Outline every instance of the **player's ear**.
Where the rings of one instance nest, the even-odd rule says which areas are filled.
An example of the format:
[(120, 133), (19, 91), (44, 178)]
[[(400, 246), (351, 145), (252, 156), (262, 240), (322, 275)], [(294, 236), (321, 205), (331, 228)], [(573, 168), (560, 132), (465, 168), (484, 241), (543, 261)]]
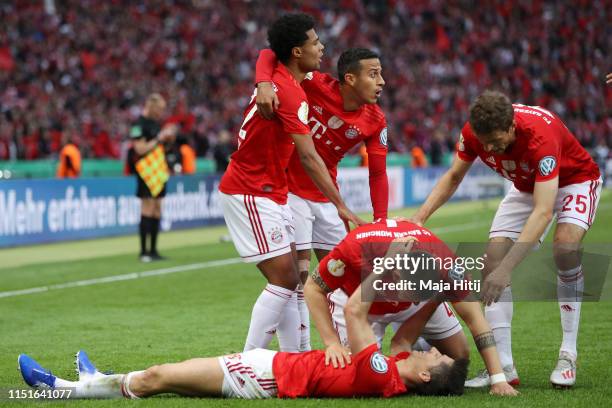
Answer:
[(418, 372), (418, 376), (419, 378), (422, 382), (427, 383), (431, 381), (431, 375), (429, 371), (427, 370), (422, 371)]
[(301, 58), (303, 53), (301, 47), (293, 47), (292, 50), (292, 56), (296, 58), (297, 59)]
[(355, 84), (356, 80), (357, 79), (355, 74), (348, 72), (344, 74), (344, 82), (350, 86), (352, 86)]

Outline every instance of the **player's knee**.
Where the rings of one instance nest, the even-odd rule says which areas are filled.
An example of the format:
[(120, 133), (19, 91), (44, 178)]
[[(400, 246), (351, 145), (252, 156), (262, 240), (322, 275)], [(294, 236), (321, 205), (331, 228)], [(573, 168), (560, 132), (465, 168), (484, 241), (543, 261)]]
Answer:
[(132, 391), (139, 395), (146, 395), (153, 394), (162, 390), (164, 386), (164, 369), (162, 365), (155, 365), (145, 370), (137, 379), (137, 381), (134, 381), (134, 385), (131, 385)]

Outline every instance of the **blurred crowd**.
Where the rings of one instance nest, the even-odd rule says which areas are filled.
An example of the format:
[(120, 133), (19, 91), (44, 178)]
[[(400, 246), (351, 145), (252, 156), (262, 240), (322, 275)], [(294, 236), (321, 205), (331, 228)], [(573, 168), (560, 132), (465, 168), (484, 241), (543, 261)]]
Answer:
[(282, 12), (299, 9), (316, 16), (318, 33), (326, 45), (323, 70), (334, 73), (337, 57), (346, 47), (359, 46), (372, 48), (382, 55), (384, 77), (387, 83), (380, 103), (388, 116), (391, 150), (408, 153), (416, 145), (429, 154), (434, 165), (453, 147), (471, 100), (485, 88), (495, 88), (508, 93), (515, 102), (543, 106), (557, 113), (586, 147), (607, 155), (612, 144), (612, 123), (608, 110), (612, 100), (612, 87), (606, 87), (605, 75), (612, 65), (609, 53), (612, 37), (612, 3), (604, 0), (548, 1), (491, 1), (347, 0), (298, 2), (292, 1), (149, 0), (145, 1), (41, 0), (0, 3), (0, 160), (55, 157), (65, 139), (71, 139), (80, 147), (83, 157), (120, 158), (126, 149), (128, 125), (137, 117), (147, 94), (160, 91), (170, 100), (169, 121), (180, 123), (183, 137), (202, 156), (213, 157), (217, 143), (236, 133), (253, 88), (254, 66), (259, 49), (266, 46), (266, 26)]

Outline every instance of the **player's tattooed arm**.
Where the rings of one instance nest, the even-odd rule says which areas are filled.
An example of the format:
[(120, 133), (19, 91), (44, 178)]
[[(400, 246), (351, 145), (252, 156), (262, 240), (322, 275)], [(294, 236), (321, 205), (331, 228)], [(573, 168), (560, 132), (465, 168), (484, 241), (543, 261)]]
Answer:
[(326, 292), (332, 292), (332, 290), (326, 283), (321, 276), (318, 270), (319, 269), (315, 267), (311, 273), (310, 276), (313, 281), (314, 282), (322, 289)]
[(475, 336), (474, 338), (477, 349), (480, 351), (487, 348), (491, 347), (495, 347), (496, 345), (495, 339), (493, 334), (492, 331), (488, 331)]

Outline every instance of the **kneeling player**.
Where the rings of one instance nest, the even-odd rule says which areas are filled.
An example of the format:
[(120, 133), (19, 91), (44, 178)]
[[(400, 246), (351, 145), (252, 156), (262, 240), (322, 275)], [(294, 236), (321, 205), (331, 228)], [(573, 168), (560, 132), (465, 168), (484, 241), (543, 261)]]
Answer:
[[(342, 311), (342, 301), (332, 302), (329, 311), (326, 296), (338, 288), (351, 295), (360, 284), (362, 273), (374, 257), (388, 257), (388, 250), (392, 242), (399, 236), (412, 237), (417, 236), (420, 248), (440, 258), (455, 257), (451, 250), (429, 230), (407, 221), (389, 220), (380, 220), (356, 228), (328, 255), (312, 273), (305, 286), (305, 296), (314, 321), (326, 347), (327, 361), (335, 365), (350, 361), (349, 351), (347, 347), (347, 329)], [(454, 358), (467, 358), (469, 354), (467, 343), (459, 322), (447, 304), (433, 301), (416, 304), (408, 302), (375, 302), (368, 318), (380, 346), (387, 326), (391, 323), (397, 331), (391, 343), (392, 354), (411, 347), (412, 342), (406, 341), (405, 334), (411, 331), (410, 325), (405, 323), (414, 316), (428, 314), (421, 327), (412, 327), (412, 331), (417, 330), (432, 344)], [(478, 349), (489, 371), (497, 374), (491, 388), (491, 394), (516, 395), (516, 391), (508, 384), (502, 372), (492, 333), (477, 302), (453, 302), (455, 308), (467, 325), (472, 333)]]
[(325, 364), (325, 351), (315, 351), (300, 353), (277, 352), (263, 349), (256, 349), (237, 354), (208, 358), (197, 358), (179, 363), (154, 366), (142, 371), (134, 371), (127, 374), (105, 375), (99, 372), (82, 351), (76, 355), (80, 381), (72, 382), (54, 376), (25, 354), (19, 355), (19, 364), (22, 375), (27, 384), (34, 387), (64, 388), (73, 391), (65, 393), (71, 398), (141, 398), (163, 393), (171, 393), (193, 397), (220, 396), (250, 399), (280, 397), (347, 397), (368, 396), (389, 397), (410, 392), (427, 395), (462, 395), (467, 372), (468, 360), (455, 360), (438, 352), (435, 348), (428, 352), (402, 353), (390, 358), (379, 353), (376, 337), (367, 319), (372, 302), (361, 302), (361, 290), (359, 286), (347, 303), (345, 309), (348, 336), (351, 348), (354, 352), (352, 363), (343, 369)]

